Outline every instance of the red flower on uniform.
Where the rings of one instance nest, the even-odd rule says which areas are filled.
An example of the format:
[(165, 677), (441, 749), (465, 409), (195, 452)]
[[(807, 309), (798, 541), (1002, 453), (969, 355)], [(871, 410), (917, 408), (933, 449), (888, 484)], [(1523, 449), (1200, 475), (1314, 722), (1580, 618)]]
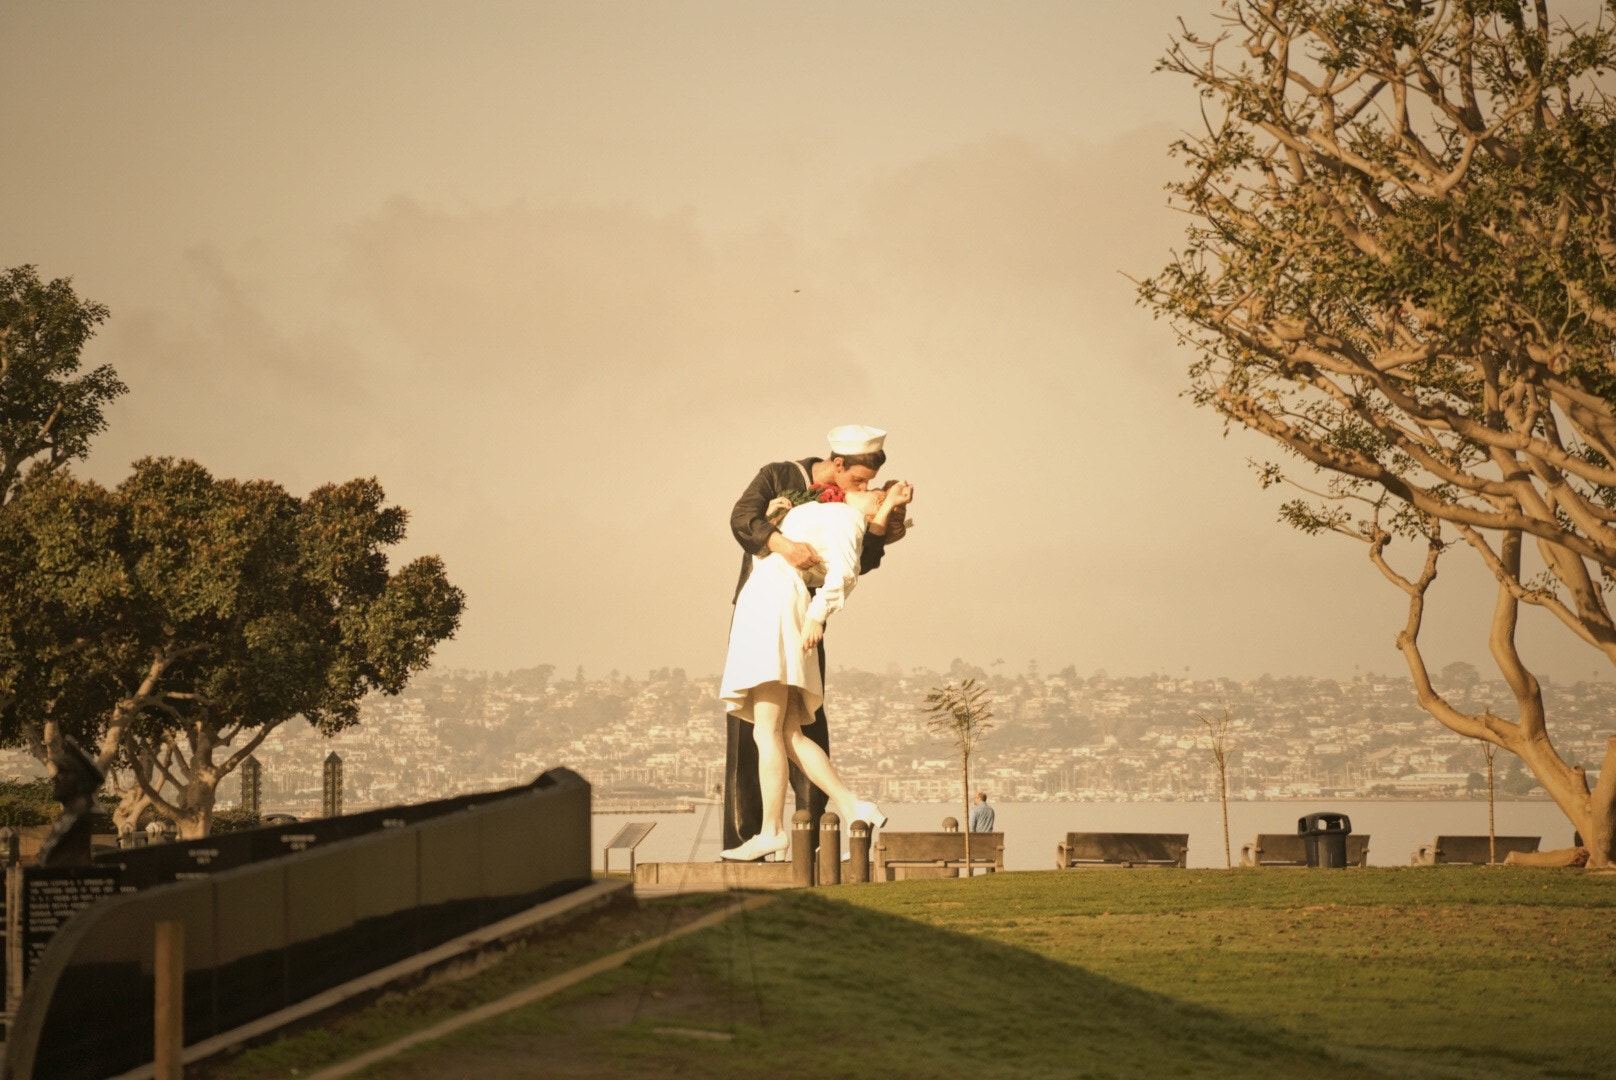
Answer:
[(790, 508), (812, 502), (827, 503), (845, 503), (845, 493), (840, 487), (833, 484), (821, 484), (815, 483), (808, 490), (796, 489), (785, 491), (770, 503), (767, 516), (769, 521), (778, 525)]
[(809, 491), (819, 503), (834, 503), (845, 502), (845, 493), (840, 487), (833, 484), (813, 484)]

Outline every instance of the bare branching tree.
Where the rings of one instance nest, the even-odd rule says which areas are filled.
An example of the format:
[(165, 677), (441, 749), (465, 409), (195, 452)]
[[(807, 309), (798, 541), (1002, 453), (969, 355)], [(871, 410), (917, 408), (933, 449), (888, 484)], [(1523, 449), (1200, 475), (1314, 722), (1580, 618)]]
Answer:
[[(1181, 31), (1161, 66), (1194, 80), (1204, 102), (1205, 130), (1176, 144), (1189, 175), (1171, 189), (1194, 221), (1183, 251), (1139, 293), (1198, 354), (1190, 369), (1193, 400), (1278, 444), (1287, 460), (1323, 477), (1282, 509), (1283, 520), (1307, 532), (1334, 532), (1362, 542), (1377, 569), (1409, 596), (1408, 620), (1397, 638), (1423, 708), (1452, 730), (1516, 753), (1584, 836), (1596, 867), (1616, 858), (1616, 736), (1609, 739), (1597, 784), (1553, 747), (1539, 683), (1516, 647), (1521, 605), (1544, 610), (1574, 639), (1616, 663), (1616, 627), (1608, 597), (1616, 578), (1616, 74), (1616, 28), (1557, 20), (1550, 0), (1223, 0), (1218, 34)], [(1483, 564), (1497, 584), (1486, 639), (1516, 705), (1513, 719), (1450, 702), (1433, 683), (1418, 642), (1427, 593), (1442, 558), (1463, 552)], [(1263, 483), (1294, 482), (1279, 462), (1259, 463)], [(1414, 549), (1403, 570), (1387, 554), (1394, 541)]]
[(931, 714), (926, 726), (934, 733), (951, 736), (961, 754), (963, 809), (961, 821), (965, 824), (965, 856), (968, 876), (971, 871), (970, 828), (970, 788), (969, 775), (970, 759), (984, 733), (992, 727), (991, 698), (989, 689), (971, 677), (959, 683), (951, 682), (940, 688), (933, 688), (925, 698), (924, 709)]
[(1233, 743), (1234, 717), (1225, 702), (1214, 712), (1192, 712), (1192, 718), (1202, 726), (1205, 746), (1212, 758), (1219, 777), (1219, 791), (1226, 861), (1226, 867), (1232, 867), (1232, 853), (1228, 814), (1228, 755)]

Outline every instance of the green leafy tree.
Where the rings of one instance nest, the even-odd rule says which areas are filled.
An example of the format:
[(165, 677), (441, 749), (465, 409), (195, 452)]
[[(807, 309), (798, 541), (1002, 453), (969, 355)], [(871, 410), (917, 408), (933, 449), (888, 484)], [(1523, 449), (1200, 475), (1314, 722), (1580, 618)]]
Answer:
[[(8, 535), (21, 547), (32, 541), (39, 570), (27, 585), (48, 600), (64, 590), (49, 571), (51, 550), (62, 549), (62, 564), (92, 579), (35, 638), (56, 640), (21, 650), (11, 669), (22, 692), (0, 715), (0, 734), (45, 754), (52, 739), (68, 733), (100, 747), (100, 761), (130, 772), (139, 793), (187, 838), (208, 834), (217, 785), (279, 726), (299, 715), (327, 734), (357, 723), (360, 699), (373, 690), (396, 695), (429, 660), (433, 647), (456, 630), (465, 599), (432, 556), (390, 571), (386, 550), (403, 540), (407, 514), (389, 505), (374, 479), (327, 485), (298, 500), (270, 481), (217, 480), (195, 462), (158, 458), (137, 462), (131, 475), (112, 492), (62, 475), (30, 475), (11, 511), (0, 517), (0, 558)], [(102, 560), (85, 565), (86, 552), (99, 548)]]
[(62, 808), (53, 795), (51, 780), (44, 778), (25, 780), (14, 778), (0, 783), (0, 826), (28, 826), (49, 824), (56, 819)]
[[(42, 282), (33, 266), (26, 265), (0, 271), (0, 514), (7, 513), (30, 469), (47, 474), (86, 454), (91, 438), (105, 428), (104, 407), (127, 390), (109, 365), (80, 374), (82, 349), (108, 313), (103, 305), (77, 297), (68, 278)], [(74, 553), (57, 548), (46, 553), (56, 561), (47, 569), (16, 562), (23, 552), (0, 537), (0, 710), (18, 693), (18, 652), (34, 652), (33, 660), (54, 658), (53, 650), (83, 651), (86, 643), (73, 633), (63, 639), (51, 622), (88, 603), (99, 558), (94, 550)], [(25, 576), (40, 584), (41, 574), (56, 576), (44, 595), (18, 586)], [(44, 611), (18, 610), (23, 595), (45, 600)]]
[[(1616, 628), (1607, 595), (1616, 578), (1616, 117), (1616, 28), (1556, 22), (1550, 0), (1224, 0), (1219, 34), (1180, 33), (1162, 65), (1193, 80), (1203, 100), (1206, 130), (1175, 145), (1188, 174), (1171, 188), (1193, 222), (1184, 247), (1160, 275), (1141, 284), (1141, 300), (1172, 321), (1197, 355), (1189, 370), (1194, 401), (1278, 444), (1281, 460), (1259, 464), (1263, 483), (1293, 482), (1304, 494), (1283, 507), (1283, 520), (1310, 533), (1331, 532), (1362, 542), (1375, 567), (1408, 597), (1408, 619), (1397, 639), (1422, 707), (1448, 728), (1519, 755), (1589, 843), (1594, 866), (1616, 858), (1616, 737), (1609, 742), (1597, 784), (1553, 747), (1539, 681), (1518, 652), (1515, 633), (1522, 604), (1542, 609), (1577, 640), (1616, 662)], [(1487, 641), (1515, 703), (1514, 719), (1454, 703), (1435, 689), (1418, 642), (1429, 588), (1444, 557), (1476, 558), (1497, 583)]]
[(107, 767), (117, 794), (112, 820), (120, 829), (137, 819), (149, 801), (125, 766), (132, 754), (152, 752), (126, 748), (122, 736), (141, 710), (156, 703), (165, 673), (182, 654), (153, 640), (131, 569), (131, 519), (118, 495), (94, 483), (80, 481), (67, 472), (34, 467), (0, 518), (0, 580), (6, 581), (16, 602), (0, 605), (0, 742), (25, 746), (52, 772), (64, 738), (73, 737)]
[(103, 365), (80, 375), (82, 349), (109, 312), (103, 305), (77, 297), (68, 278), (42, 282), (33, 266), (25, 265), (0, 272), (0, 508), (11, 501), (30, 462), (53, 470), (85, 455), (91, 439), (106, 427), (104, 408), (127, 390), (110, 366)]
[[(73, 737), (107, 763), (116, 753), (124, 728), (134, 718), (168, 659), (142, 647), (134, 615), (134, 595), (127, 569), (128, 521), (114, 494), (96, 484), (79, 481), (67, 472), (35, 467), (0, 516), (0, 582), (5, 582), (4, 602), (0, 602), (0, 743), (26, 746), (42, 764), (51, 769), (64, 737)], [(137, 678), (131, 687), (113, 673), (138, 672), (143, 659), (153, 680)]]
[(988, 687), (978, 684), (973, 677), (957, 683), (951, 682), (928, 692), (923, 708), (930, 714), (926, 727), (934, 733), (952, 737), (961, 756), (963, 808), (961, 822), (965, 835), (965, 855), (968, 874), (971, 860), (969, 819), (971, 804), (969, 773), (970, 760), (983, 734), (992, 728), (991, 695)]

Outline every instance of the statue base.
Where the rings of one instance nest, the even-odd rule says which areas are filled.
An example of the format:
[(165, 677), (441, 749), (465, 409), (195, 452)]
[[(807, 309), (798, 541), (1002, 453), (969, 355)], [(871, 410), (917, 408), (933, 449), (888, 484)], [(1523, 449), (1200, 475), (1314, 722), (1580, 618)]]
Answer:
[(650, 895), (680, 892), (705, 892), (735, 889), (780, 889), (793, 887), (792, 864), (788, 862), (640, 862), (634, 866), (634, 886), (637, 894)]

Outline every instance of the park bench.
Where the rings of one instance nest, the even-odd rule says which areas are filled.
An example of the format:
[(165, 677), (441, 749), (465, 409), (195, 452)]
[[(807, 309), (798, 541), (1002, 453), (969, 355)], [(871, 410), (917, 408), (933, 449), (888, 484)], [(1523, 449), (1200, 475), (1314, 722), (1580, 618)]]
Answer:
[(1188, 834), (1101, 832), (1068, 832), (1065, 841), (1057, 845), (1057, 868), (1121, 868), (1154, 866), (1183, 868), (1186, 864)]
[[(1490, 862), (1488, 835), (1438, 835), (1432, 844), (1420, 846), (1411, 856), (1411, 865), (1466, 864), (1486, 865)], [(1495, 836), (1497, 860), (1502, 863), (1510, 852), (1532, 853), (1538, 850), (1541, 838), (1537, 836), (1500, 836)]]
[[(1283, 833), (1279, 834), (1258, 834), (1253, 842), (1241, 846), (1240, 865), (1244, 867), (1271, 867), (1306, 866), (1306, 838), (1296, 834)], [(1346, 838), (1347, 866), (1366, 866), (1370, 834), (1348, 834)]]
[[(919, 877), (957, 877), (965, 866), (965, 832), (894, 832), (883, 829), (878, 832), (872, 848), (872, 880), (877, 882)], [(1003, 871), (1003, 832), (970, 833), (971, 856), (970, 865), (973, 870)]]

